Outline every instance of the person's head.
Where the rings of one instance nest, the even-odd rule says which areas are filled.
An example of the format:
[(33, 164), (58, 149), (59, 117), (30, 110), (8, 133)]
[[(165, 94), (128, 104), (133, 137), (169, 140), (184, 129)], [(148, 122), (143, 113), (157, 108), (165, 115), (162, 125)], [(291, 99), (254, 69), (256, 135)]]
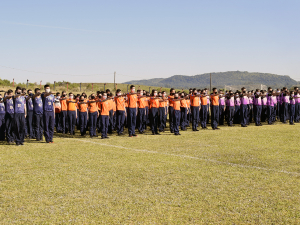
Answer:
[(32, 96), (33, 93), (31, 89), (28, 89), (27, 94), (30, 96)]
[(131, 85), (130, 88), (131, 93), (134, 93), (135, 91), (135, 86), (133, 85)]
[(102, 95), (102, 99), (104, 100), (107, 99), (107, 93), (105, 91)]
[(174, 90), (176, 89), (172, 88), (170, 90), (170, 95), (174, 95), (176, 91)]
[(174, 93), (174, 98), (177, 99), (179, 98), (179, 94), (178, 93)]
[(57, 92), (56, 95), (57, 98), (60, 98), (60, 92)]
[(162, 97), (162, 92), (158, 92), (158, 96), (161, 97)]
[(61, 95), (63, 96), (61, 97), (66, 97), (66, 91), (62, 91)]
[(150, 95), (150, 94), (147, 90), (146, 95), (148, 98)]
[(180, 95), (181, 98), (184, 98), (185, 97), (185, 93), (183, 91)]
[(85, 97), (86, 97), (86, 93), (84, 92), (81, 94)]
[(109, 94), (110, 94), (110, 89), (106, 89), (106, 93)]
[(22, 88), (22, 91), (20, 91), (24, 94), (26, 94), (26, 88)]
[(164, 90), (162, 93), (163, 98), (164, 97), (166, 97), (166, 92)]
[(140, 96), (143, 96), (143, 91), (139, 90), (137, 90), (137, 94)]
[(82, 95), (79, 97), (79, 101), (82, 102), (85, 100), (85, 96), (83, 95)]
[(294, 87), (294, 91), (296, 92), (293, 93), (298, 92), (298, 87)]
[(92, 92), (91, 97), (92, 100), (95, 99), (95, 93), (93, 93)]
[(50, 86), (46, 84), (45, 86), (44, 84), (44, 89), (46, 93), (50, 93)]
[(213, 93), (216, 94), (217, 94), (217, 90), (218, 92), (217, 88), (214, 87), (213, 89)]
[[(7, 92), (8, 97), (9, 96), (12, 95), (13, 91), (14, 90), (9, 89)], [(9, 98), (11, 98), (10, 96)]]
[(155, 97), (157, 96), (157, 90), (153, 89), (152, 88), (152, 92), (151, 95)]
[(35, 88), (35, 94), (40, 93), (40, 89), (39, 88)]
[(17, 94), (21, 94), (21, 89), (22, 91), (21, 87), (17, 86), (19, 87), (16, 87), (16, 89), (15, 93)]
[(113, 93), (110, 93), (108, 96), (111, 98), (115, 97), (114, 96)]
[(197, 89), (195, 87), (192, 91), (193, 94), (196, 95), (198, 94)]
[(116, 93), (118, 97), (119, 96), (122, 95), (121, 89), (117, 89)]
[(247, 88), (243, 87), (241, 89), (242, 93), (244, 91), (246, 91), (246, 89)]
[(293, 89), (291, 92), (290, 90), (290, 95), (293, 96), (294, 96), (295, 91), (294, 93)]
[(69, 93), (69, 98), (72, 99), (74, 98), (74, 96), (72, 92)]

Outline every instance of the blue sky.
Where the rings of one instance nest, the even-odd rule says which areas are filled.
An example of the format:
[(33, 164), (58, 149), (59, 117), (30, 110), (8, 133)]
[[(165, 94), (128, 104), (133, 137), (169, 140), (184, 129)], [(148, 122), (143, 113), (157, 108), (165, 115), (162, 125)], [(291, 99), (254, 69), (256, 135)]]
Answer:
[[(295, 79), (300, 81), (300, 33), (299, 29), (300, 15), (300, 1), (254, 0), (227, 0), (219, 1), (215, 0), (195, 1), (189, 0), (181, 1), (173, 0), (147, 1), (143, 0), (101, 1), (52, 0), (32, 1), (5, 0), (0, 2), (0, 78), (24, 82), (28, 79), (32, 82), (50, 82), (63, 80), (73, 82), (113, 82), (113, 71), (117, 72), (117, 84), (134, 79), (143, 79), (169, 77), (176, 74), (187, 75), (193, 75), (211, 72), (218, 72), (239, 70), (244, 71), (273, 73), (283, 75), (288, 75)], [(30, 71), (44, 72), (36, 73), (10, 69), (8, 67)], [(73, 76), (75, 75), (90, 75), (88, 76)]]

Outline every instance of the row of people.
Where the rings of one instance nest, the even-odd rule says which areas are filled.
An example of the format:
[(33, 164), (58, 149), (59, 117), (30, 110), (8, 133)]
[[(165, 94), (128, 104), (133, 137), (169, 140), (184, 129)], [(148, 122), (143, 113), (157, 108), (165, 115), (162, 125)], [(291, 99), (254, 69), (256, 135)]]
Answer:
[(10, 144), (24, 145), (24, 137), (34, 138), (38, 141), (42, 140), (44, 136), (47, 143), (53, 143), (54, 126), (58, 133), (74, 135), (77, 128), (84, 137), (88, 130), (91, 137), (97, 137), (97, 130), (103, 139), (108, 138), (107, 134), (117, 130), (117, 135), (123, 135), (124, 127), (128, 128), (129, 137), (135, 136), (136, 128), (141, 135), (149, 125), (153, 135), (158, 135), (166, 129), (167, 117), (169, 117), (169, 123), (170, 131), (176, 135), (180, 135), (179, 129), (186, 130), (192, 124), (192, 131), (198, 131), (198, 125), (201, 125), (202, 129), (206, 129), (211, 115), (211, 125), (214, 130), (219, 129), (217, 125), (223, 125), (226, 120), (229, 127), (239, 123), (244, 128), (254, 120), (256, 126), (262, 126), (261, 122), (267, 121), (271, 126), (277, 119), (285, 124), (288, 119), (291, 125), (300, 120), (300, 95), (297, 86), (292, 92), (285, 88), (278, 90), (269, 89), (265, 90), (248, 91), (244, 88), (234, 93), (230, 91), (224, 93), (213, 88), (212, 93), (208, 95), (208, 90), (190, 89), (189, 93), (177, 92), (171, 87), (169, 96), (164, 92), (152, 90), (151, 94), (142, 90), (135, 90), (135, 86), (131, 85), (129, 93), (123, 93), (118, 89), (115, 96), (109, 90), (88, 96), (84, 93), (75, 96), (71, 93), (51, 93), (49, 85), (45, 85), (43, 94), (38, 87), (33, 92), (24, 88), (17, 87), (14, 94), (12, 90), (6, 91), (4, 97), (0, 96), (0, 140), (6, 140)]

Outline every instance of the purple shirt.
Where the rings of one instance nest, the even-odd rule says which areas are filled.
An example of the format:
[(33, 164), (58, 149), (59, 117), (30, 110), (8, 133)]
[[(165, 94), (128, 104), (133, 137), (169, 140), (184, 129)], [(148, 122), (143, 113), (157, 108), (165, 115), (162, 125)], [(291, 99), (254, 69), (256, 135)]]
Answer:
[(263, 98), (262, 99), (262, 105), (266, 106), (267, 104), (267, 98), (265, 97)]
[(256, 97), (258, 98), (254, 97), (254, 105), (261, 106), (262, 105), (262, 101), (261, 97)]
[(240, 106), (241, 105), (241, 101), (240, 98), (236, 98), (235, 100), (235, 104), (236, 106)]
[(225, 103), (225, 97), (221, 97), (220, 99), (219, 97), (219, 105), (223, 105), (224, 107)]
[(12, 114), (14, 113), (14, 104), (13, 97), (9, 99), (6, 99), (5, 104), (6, 104), (5, 107), (7, 113)]
[(247, 96), (243, 96), (241, 99), (241, 103), (242, 105), (246, 105), (249, 104), (249, 100)]
[(295, 96), (297, 97), (299, 97), (295, 99), (296, 104), (297, 103), (300, 103), (300, 94), (299, 93)]
[(0, 103), (0, 114), (5, 114), (5, 105), (2, 101), (2, 103)]
[(295, 105), (295, 98), (291, 98), (293, 99), (290, 99), (290, 103), (291, 105)]
[(23, 96), (21, 96), (14, 99), (14, 107), (15, 113), (25, 113), (25, 97)]
[(290, 103), (290, 99), (289, 101), (290, 96), (283, 96), (283, 103)]
[(253, 104), (253, 97), (249, 97), (249, 104)]

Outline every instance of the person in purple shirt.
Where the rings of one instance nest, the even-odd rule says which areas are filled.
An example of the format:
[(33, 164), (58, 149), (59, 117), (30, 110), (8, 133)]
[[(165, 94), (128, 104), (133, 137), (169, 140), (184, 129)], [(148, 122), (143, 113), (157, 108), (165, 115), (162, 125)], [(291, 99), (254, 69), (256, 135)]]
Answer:
[(224, 125), (225, 111), (225, 97), (222, 91), (219, 91), (219, 125)]
[(40, 90), (39, 88), (35, 88), (35, 95), (32, 96), (33, 108), (33, 113), (34, 129), (34, 133), (37, 141), (39, 141), (43, 140), (43, 102), (41, 97)]
[(286, 120), (289, 119), (289, 109), (290, 99), (290, 95), (287, 89), (285, 89), (287, 90), (283, 92), (282, 98), (283, 104), (282, 103), (283, 113), (282, 111), (283, 115), (283, 123), (285, 124), (287, 123)]
[(14, 134), (13, 130), (14, 118), (14, 103), (13, 96), (13, 92), (11, 89), (7, 91), (7, 95), (5, 96), (3, 100), (5, 104), (5, 109), (6, 111), (5, 116), (6, 132), (6, 136), (8, 144), (14, 144)]
[(291, 91), (290, 94), (290, 99), (289, 97), (290, 102), (289, 109), (290, 120), (289, 121), (290, 125), (296, 125), (294, 124), (295, 114), (295, 105), (296, 101), (295, 101), (296, 99), (294, 97), (294, 91)]
[(235, 107), (234, 120), (234, 124), (240, 124), (240, 109), (241, 101), (239, 96), (240, 94), (240, 92), (236, 92), (235, 99)]
[(252, 123), (253, 115), (253, 90), (248, 92), (249, 98), (248, 96), (249, 101), (248, 108), (248, 124), (251, 123)]
[(33, 127), (33, 105), (32, 98), (33, 94), (31, 89), (30, 88), (27, 92), (28, 96), (26, 99), (26, 105), (27, 113), (26, 120), (27, 134), (29, 139), (33, 139), (34, 138)]
[(227, 122), (228, 126), (232, 127), (234, 126), (233, 123), (235, 107), (234, 108), (235, 104), (234, 94), (230, 91), (227, 96), (226, 103), (227, 118)]
[(254, 104), (254, 118), (256, 126), (262, 126), (261, 121), (262, 105), (262, 101), (261, 97), (262, 97), (261, 93), (259, 89), (256, 89), (256, 93), (255, 93), (253, 102)]
[(261, 95), (262, 107), (261, 118), (261, 122), (266, 122), (267, 114), (267, 101), (266, 92), (262, 90), (261, 92), (262, 96)]
[(294, 91), (295, 105), (295, 123), (299, 123), (300, 119), (300, 94), (298, 88), (299, 87), (294, 87)]
[(5, 111), (6, 113), (5, 108), (5, 103), (4, 105), (2, 94), (0, 94), (0, 141), (5, 141)]
[(17, 86), (14, 98), (14, 125), (15, 141), (17, 146), (24, 145), (25, 131), (25, 126), (26, 112), (26, 108), (25, 94), (21, 92), (21, 88)]
[(41, 94), (41, 95), (43, 102), (43, 107), (44, 115), (43, 119), (44, 123), (44, 134), (46, 141), (46, 143), (53, 143), (54, 125), (55, 116), (54, 103), (55, 98), (54, 97), (53, 93), (50, 92), (50, 87), (49, 85), (45, 85), (44, 88), (45, 92)]
[(241, 121), (241, 127), (247, 127), (248, 123), (247, 119), (248, 115), (248, 106), (249, 102), (248, 95), (246, 92), (246, 88), (243, 87), (241, 90), (242, 90), (242, 93), (240, 94), (241, 100), (241, 107), (240, 111)]
[(273, 125), (273, 119), (272, 117), (274, 109), (273, 96), (273, 90), (270, 86), (268, 89), (267, 97), (266, 95), (267, 101), (267, 111), (268, 125)]

